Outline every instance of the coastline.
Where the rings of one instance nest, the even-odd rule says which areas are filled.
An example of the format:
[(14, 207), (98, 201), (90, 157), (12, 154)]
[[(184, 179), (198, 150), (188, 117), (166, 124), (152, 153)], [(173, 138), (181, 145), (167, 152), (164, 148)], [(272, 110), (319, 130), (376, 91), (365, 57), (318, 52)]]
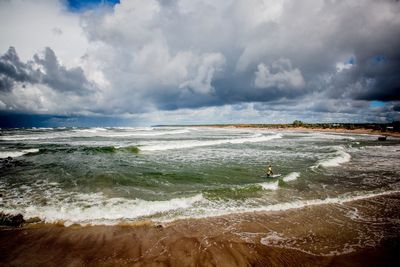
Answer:
[[(55, 224), (31, 224), (21, 228), (4, 228), (0, 230), (0, 266), (295, 266), (379, 266), (400, 264), (400, 256), (396, 253), (400, 246), (400, 235), (398, 222), (400, 218), (400, 193), (394, 193), (389, 195), (375, 197), (370, 199), (357, 200), (342, 204), (326, 204), (282, 211), (244, 213), (197, 219), (183, 219), (160, 225), (149, 222), (109, 226), (102, 225), (92, 226), (84, 226), (74, 225), (67, 227)], [(356, 210), (355, 220), (344, 220), (348, 213)], [(369, 227), (373, 227), (375, 233), (381, 234), (373, 237)], [(335, 224), (339, 220), (343, 220), (340, 224)]]
[(329, 133), (346, 134), (362, 134), (378, 136), (388, 136), (398, 138), (400, 138), (400, 133), (396, 132), (384, 132), (375, 130), (365, 129), (347, 129), (341, 128), (333, 129), (327, 128), (329, 129), (323, 128), (314, 128), (298, 127), (295, 127), (291, 128), (287, 128), (286, 130), (300, 131), (307, 132), (325, 132)]
[(362, 134), (378, 136), (386, 136), (391, 137), (400, 138), (400, 132), (386, 131), (382, 131), (370, 129), (361, 128), (349, 129), (340, 127), (334, 128), (310, 127), (295, 127), (291, 125), (276, 125), (278, 126), (270, 125), (266, 126), (262, 125), (250, 124), (251, 125), (243, 124), (234, 124), (232, 125), (192, 125), (189, 127), (200, 127), (223, 128), (236, 128), (241, 129), (245, 128), (250, 129), (256, 129), (275, 130), (284, 131), (307, 132), (323, 132), (341, 134)]

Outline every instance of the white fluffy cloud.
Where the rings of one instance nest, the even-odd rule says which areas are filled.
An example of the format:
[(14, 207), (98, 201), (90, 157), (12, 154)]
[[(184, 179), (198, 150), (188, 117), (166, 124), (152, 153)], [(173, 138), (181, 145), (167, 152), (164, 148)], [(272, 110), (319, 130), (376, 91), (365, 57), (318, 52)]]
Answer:
[(205, 94), (212, 93), (214, 89), (211, 83), (214, 77), (215, 73), (221, 70), (225, 62), (224, 56), (219, 53), (213, 53), (209, 54), (206, 54), (199, 57), (198, 62), (193, 62), (196, 70), (193, 72), (194, 76), (188, 80), (183, 82), (179, 86), (179, 88), (187, 88), (195, 92)]
[(79, 65), (81, 56), (85, 53), (89, 43), (80, 24), (80, 17), (67, 11), (61, 0), (11, 0), (7, 1), (3, 0), (0, 3), (0, 32), (2, 37), (0, 39), (0, 50), (2, 54), (11, 46), (15, 46), (20, 56), (23, 61), (29, 60), (35, 54), (41, 51), (46, 47), (52, 48), (63, 63), (70, 67)]
[(299, 69), (292, 67), (290, 60), (284, 59), (280, 59), (274, 62), (269, 66), (265, 65), (264, 63), (260, 63), (257, 67), (257, 71), (255, 73), (255, 86), (259, 88), (268, 88), (291, 89), (301, 89), (305, 87), (305, 82), (303, 77)]

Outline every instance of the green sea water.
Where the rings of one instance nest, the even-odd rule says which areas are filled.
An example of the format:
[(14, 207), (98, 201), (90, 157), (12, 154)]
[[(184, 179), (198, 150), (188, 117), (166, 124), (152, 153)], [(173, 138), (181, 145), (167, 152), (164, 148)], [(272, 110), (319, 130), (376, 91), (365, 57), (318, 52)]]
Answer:
[[(283, 210), (321, 203), (338, 203), (360, 197), (383, 194), (400, 190), (400, 140), (393, 138), (381, 143), (375, 136), (303, 132), (277, 131), (257, 129), (244, 129), (192, 127), (149, 127), (145, 128), (86, 128), (2, 129), (0, 139), (0, 211), (8, 213), (21, 213), (27, 218), (38, 217), (47, 222), (110, 224), (126, 221), (147, 220), (162, 221), (193, 217), (205, 217), (231, 213), (253, 211)], [(281, 176), (267, 179), (264, 172), (271, 163), (274, 173)]]

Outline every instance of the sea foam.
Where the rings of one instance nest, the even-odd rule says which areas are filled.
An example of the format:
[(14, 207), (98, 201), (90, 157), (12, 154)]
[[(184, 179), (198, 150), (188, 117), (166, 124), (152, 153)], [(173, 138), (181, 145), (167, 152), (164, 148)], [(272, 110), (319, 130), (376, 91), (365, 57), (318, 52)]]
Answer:
[(10, 151), (0, 151), (0, 158), (14, 157), (18, 157), (31, 153), (35, 153), (39, 152), (39, 149), (24, 149), (26, 150)]
[(104, 137), (108, 138), (119, 137), (153, 137), (167, 135), (175, 135), (188, 133), (191, 131), (188, 129), (161, 129), (153, 128), (149, 129), (139, 128), (85, 128), (83, 129), (74, 129), (70, 130), (66, 129), (63, 131), (36, 131), (32, 134), (17, 135), (13, 135), (1, 136), (0, 140), (9, 141), (19, 141), (60, 139), (66, 138), (91, 137)]
[[(38, 217), (44, 221), (50, 223), (62, 222), (66, 225), (70, 225), (75, 223), (84, 224), (114, 224), (121, 221), (138, 219), (142, 217), (150, 216), (166, 212), (173, 210), (188, 209), (195, 203), (203, 199), (202, 193), (191, 197), (176, 198), (163, 201), (149, 201), (138, 199), (111, 198), (107, 199), (104, 195), (99, 193), (95, 194), (78, 194), (73, 197), (75, 202), (71, 202), (69, 197), (65, 201), (53, 203), (49, 205), (43, 206), (30, 205), (18, 211), (17, 212), (21, 213), (27, 218)], [(9, 211), (5, 210), (9, 213), (17, 213), (14, 211)]]
[(283, 181), (287, 182), (296, 180), (300, 175), (300, 173), (298, 172), (292, 172), (282, 178)]
[(260, 186), (265, 190), (278, 190), (279, 188), (279, 182), (277, 181), (273, 182), (269, 182), (259, 183)]
[[(140, 199), (109, 198), (101, 193), (84, 194), (64, 191), (55, 184), (47, 184), (43, 189), (42, 196), (46, 198), (45, 206), (33, 204), (36, 197), (31, 194), (32, 188), (28, 186), (10, 191), (5, 200), (10, 206), (3, 208), (3, 212), (11, 214), (21, 213), (26, 218), (38, 217), (44, 221), (50, 223), (61, 222), (68, 226), (75, 223), (82, 224), (117, 224), (123, 221), (130, 221), (148, 219), (158, 222), (172, 221), (178, 219), (210, 217), (235, 213), (254, 212), (282, 211), (326, 204), (341, 204), (352, 201), (387, 195), (400, 192), (400, 190), (395, 190), (380, 192), (358, 192), (320, 199), (299, 200), (273, 204), (266, 204), (255, 207), (253, 199), (248, 201), (222, 200), (218, 201), (206, 199), (201, 193), (190, 197), (175, 198), (167, 200), (152, 201)], [(278, 186), (278, 182), (259, 184), (269, 190), (275, 190)], [(14, 195), (23, 195), (23, 199), (11, 196)]]
[(341, 146), (335, 146), (336, 151), (331, 154), (334, 157), (330, 158), (329, 158), (318, 161), (316, 165), (312, 166), (312, 168), (325, 167), (336, 167), (341, 165), (341, 164), (349, 162), (351, 158), (351, 155), (345, 151), (345, 149)]
[(160, 144), (154, 145), (149, 145), (141, 146), (140, 149), (142, 151), (158, 151), (163, 150), (180, 149), (197, 147), (208, 146), (212, 146), (224, 144), (241, 144), (245, 143), (264, 142), (269, 141), (275, 139), (282, 138), (281, 134), (270, 135), (266, 136), (259, 134), (257, 134), (250, 137), (230, 139), (209, 140), (203, 141), (198, 140), (182, 141), (176, 141), (164, 142)]

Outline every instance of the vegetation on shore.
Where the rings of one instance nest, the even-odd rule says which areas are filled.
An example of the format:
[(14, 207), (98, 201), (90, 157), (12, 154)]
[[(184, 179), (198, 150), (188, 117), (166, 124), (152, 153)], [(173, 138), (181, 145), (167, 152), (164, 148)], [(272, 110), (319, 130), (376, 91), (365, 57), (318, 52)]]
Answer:
[[(289, 124), (213, 124), (191, 125), (167, 125), (170, 126), (192, 126), (215, 127), (227, 127), (250, 128), (268, 128), (275, 129), (280, 128), (284, 129), (291, 128), (322, 129), (331, 129), (360, 130), (364, 130), (384, 132), (400, 132), (400, 121), (395, 121), (391, 123), (309, 123), (303, 122), (299, 120), (295, 120), (293, 123)], [(165, 125), (156, 125), (159, 126), (167, 126)]]

